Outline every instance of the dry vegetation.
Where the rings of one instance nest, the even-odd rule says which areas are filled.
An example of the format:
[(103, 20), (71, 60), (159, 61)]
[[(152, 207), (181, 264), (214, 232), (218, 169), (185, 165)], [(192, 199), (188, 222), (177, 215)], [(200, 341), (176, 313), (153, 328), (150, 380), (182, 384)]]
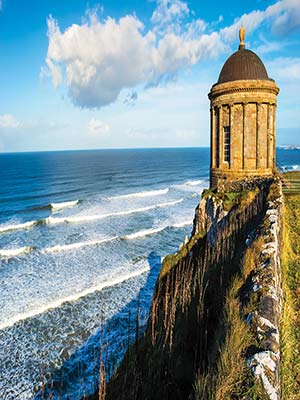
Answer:
[[(282, 381), (282, 400), (293, 400), (300, 399), (300, 189), (297, 194), (289, 190), (285, 195), (284, 214), (283, 240), (282, 261), (282, 280), (284, 299), (281, 326), (281, 339), (282, 363), (281, 367)], [(296, 181), (300, 181), (300, 173), (292, 173), (291, 177)]]
[[(208, 373), (204, 375), (198, 374), (194, 386), (196, 400), (208, 400), (241, 399), (247, 398), (257, 400), (263, 400), (267, 399), (266, 395), (260, 383), (255, 381), (246, 363), (246, 355), (251, 347), (258, 346), (257, 340), (249, 325), (245, 321), (245, 317), (247, 313), (249, 305), (254, 300), (250, 298), (245, 303), (242, 298), (242, 294), (245, 290), (247, 286), (247, 281), (254, 271), (257, 265), (262, 246), (262, 239), (260, 236), (246, 251), (243, 257), (241, 268), (239, 273), (235, 275), (226, 296), (223, 319), (223, 323), (218, 333), (219, 353), (216, 365), (212, 365)], [(225, 340), (222, 339), (225, 333)]]

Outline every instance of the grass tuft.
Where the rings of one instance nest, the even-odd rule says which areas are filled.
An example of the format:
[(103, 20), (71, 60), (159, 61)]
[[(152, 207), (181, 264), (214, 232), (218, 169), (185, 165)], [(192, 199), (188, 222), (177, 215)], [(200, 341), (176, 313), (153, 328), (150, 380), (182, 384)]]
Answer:
[(282, 258), (282, 275), (283, 297), (283, 307), (281, 323), (281, 343), (282, 361), (281, 365), (282, 383), (282, 400), (295, 400), (300, 398), (300, 223), (300, 195), (293, 195), (289, 194), (285, 195), (284, 210), (283, 243)]

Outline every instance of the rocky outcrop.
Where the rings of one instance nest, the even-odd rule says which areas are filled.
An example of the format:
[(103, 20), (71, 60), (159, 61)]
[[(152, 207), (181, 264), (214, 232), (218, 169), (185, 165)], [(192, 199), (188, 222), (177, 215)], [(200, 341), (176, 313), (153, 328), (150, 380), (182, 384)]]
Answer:
[(213, 195), (210, 195), (206, 197), (202, 197), (199, 204), (196, 209), (195, 214), (193, 225), (194, 227), (192, 234), (192, 236), (198, 233), (203, 232), (207, 232), (207, 240), (211, 246), (215, 247), (219, 229), (219, 224), (229, 212), (224, 209), (223, 203)]

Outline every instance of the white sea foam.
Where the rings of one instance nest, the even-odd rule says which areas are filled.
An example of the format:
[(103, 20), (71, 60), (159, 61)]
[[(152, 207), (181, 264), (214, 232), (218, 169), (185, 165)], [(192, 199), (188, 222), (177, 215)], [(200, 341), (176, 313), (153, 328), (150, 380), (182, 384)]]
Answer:
[(157, 208), (161, 208), (175, 205), (181, 203), (185, 199), (181, 198), (181, 199), (170, 202), (162, 203), (145, 207), (127, 210), (111, 213), (106, 214), (84, 215), (75, 217), (49, 217), (44, 221), (48, 224), (73, 223), (76, 223), (94, 221), (112, 217), (130, 215), (130, 214), (139, 213), (152, 210)]
[(37, 221), (28, 221), (28, 222), (17, 224), (1, 225), (0, 228), (0, 233), (9, 231), (25, 229), (31, 227), (32, 227), (37, 224)]
[(142, 230), (125, 236), (124, 238), (128, 240), (130, 240), (143, 237), (150, 235), (152, 235), (159, 232), (164, 231), (162, 230), (166, 229), (166, 226), (162, 226), (162, 227), (148, 229), (146, 230)]
[(50, 205), (53, 210), (57, 210), (67, 208), (73, 207), (79, 203), (79, 200), (75, 200), (75, 201), (62, 202), (58, 203), (51, 203)]
[(145, 191), (120, 195), (109, 197), (108, 197), (105, 199), (111, 200), (115, 199), (134, 198), (140, 198), (156, 196), (167, 194), (169, 190), (169, 188), (165, 188), (167, 189), (154, 190), (150, 191)]
[(192, 225), (193, 221), (189, 220), (187, 221), (185, 221), (170, 225), (160, 226), (162, 227), (152, 228), (148, 229), (139, 231), (125, 236), (124, 239), (130, 240), (138, 238), (141, 238), (146, 236), (155, 234), (160, 232), (168, 228), (179, 228), (187, 226)]
[(118, 236), (108, 238), (99, 240), (95, 240), (83, 242), (79, 242), (65, 245), (58, 245), (46, 248), (42, 251), (49, 253), (59, 252), (77, 249), (82, 248), (82, 247), (93, 246), (105, 243), (110, 242), (118, 238)]
[(191, 181), (187, 181), (185, 184), (185, 185), (192, 186), (197, 186), (201, 185), (206, 181), (202, 180), (189, 180)]
[(293, 165), (292, 168), (294, 170), (299, 170), (299, 165)]
[(155, 208), (159, 208), (171, 206), (178, 204), (184, 201), (184, 198), (180, 198), (180, 199), (173, 201), (159, 204), (153, 207)]
[(43, 313), (51, 309), (54, 309), (59, 307), (63, 304), (67, 302), (73, 302), (79, 299), (95, 292), (103, 290), (105, 288), (117, 285), (127, 280), (141, 275), (149, 271), (149, 265), (147, 265), (142, 268), (138, 270), (126, 273), (126, 274), (113, 278), (110, 280), (102, 282), (97, 285), (85, 289), (78, 293), (74, 294), (58, 299), (34, 309), (27, 312), (17, 314), (0, 323), (0, 330), (12, 326), (19, 321), (27, 319)]
[(0, 255), (1, 257), (10, 258), (15, 257), (24, 253), (27, 253), (33, 250), (35, 248), (28, 246), (23, 246), (25, 247), (10, 249), (0, 249)]
[(191, 220), (186, 220), (188, 221), (183, 221), (172, 225), (173, 228), (179, 228), (187, 226), (192, 225), (193, 221)]

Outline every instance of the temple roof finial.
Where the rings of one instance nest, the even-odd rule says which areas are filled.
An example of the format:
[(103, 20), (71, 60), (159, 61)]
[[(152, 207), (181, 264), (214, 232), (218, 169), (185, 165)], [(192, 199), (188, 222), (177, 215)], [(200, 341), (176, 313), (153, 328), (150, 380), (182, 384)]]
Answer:
[(242, 25), (239, 31), (239, 37), (240, 41), (239, 50), (245, 48), (245, 41), (244, 43), (245, 37), (245, 29)]

